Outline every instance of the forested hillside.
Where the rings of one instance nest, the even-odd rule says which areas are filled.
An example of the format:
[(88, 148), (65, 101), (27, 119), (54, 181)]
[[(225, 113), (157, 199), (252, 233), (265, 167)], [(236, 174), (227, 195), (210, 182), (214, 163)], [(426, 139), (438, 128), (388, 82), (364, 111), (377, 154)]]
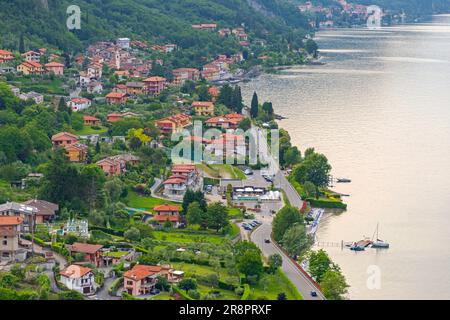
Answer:
[[(113, 39), (123, 36), (154, 42), (173, 42), (184, 48), (199, 47), (206, 47), (205, 50), (232, 48), (231, 43), (226, 43), (216, 34), (191, 29), (191, 24), (208, 23), (216, 23), (221, 27), (235, 27), (244, 24), (246, 28), (254, 37), (270, 40), (292, 42), (304, 35), (308, 26), (304, 18), (287, 0), (122, 0), (78, 0), (74, 1), (62, 0), (0, 0), (1, 9), (0, 16), (0, 48), (18, 49), (21, 35), (27, 48), (48, 45), (70, 51), (80, 50), (83, 46), (83, 42), (91, 42), (103, 39)], [(77, 4), (82, 10), (81, 30), (70, 32), (66, 28), (67, 6)]]
[(349, 1), (351, 2), (368, 5), (378, 5), (384, 8), (394, 10), (403, 10), (408, 13), (413, 14), (428, 14), (448, 11), (450, 8), (450, 0), (359, 0), (355, 1)]

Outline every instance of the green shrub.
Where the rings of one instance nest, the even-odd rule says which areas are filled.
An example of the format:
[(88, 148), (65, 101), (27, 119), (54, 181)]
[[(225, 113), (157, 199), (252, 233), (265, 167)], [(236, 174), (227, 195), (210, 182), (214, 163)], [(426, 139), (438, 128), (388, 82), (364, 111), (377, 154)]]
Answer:
[(248, 284), (244, 284), (244, 289), (243, 293), (241, 297), (241, 300), (248, 300), (250, 293), (250, 286)]

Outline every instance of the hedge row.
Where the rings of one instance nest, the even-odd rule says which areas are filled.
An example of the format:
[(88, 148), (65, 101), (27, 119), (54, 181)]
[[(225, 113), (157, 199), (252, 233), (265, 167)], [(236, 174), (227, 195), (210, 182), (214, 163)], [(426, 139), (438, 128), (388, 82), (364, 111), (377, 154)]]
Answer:
[(124, 231), (120, 230), (111, 229), (109, 228), (98, 226), (90, 226), (89, 228), (92, 230), (99, 230), (111, 235), (122, 237), (124, 236)]
[(243, 294), (241, 298), (241, 300), (248, 300), (250, 293), (250, 286), (248, 284), (244, 284), (244, 290)]
[(319, 208), (341, 209), (347, 209), (347, 204), (344, 203), (339, 201), (326, 200), (322, 199), (316, 200), (318, 199), (311, 198), (307, 198), (306, 201), (308, 201), (312, 207)]
[(195, 300), (192, 298), (185, 292), (176, 286), (172, 286), (174, 292), (175, 292), (179, 294), (184, 298), (182, 299), (189, 300)]

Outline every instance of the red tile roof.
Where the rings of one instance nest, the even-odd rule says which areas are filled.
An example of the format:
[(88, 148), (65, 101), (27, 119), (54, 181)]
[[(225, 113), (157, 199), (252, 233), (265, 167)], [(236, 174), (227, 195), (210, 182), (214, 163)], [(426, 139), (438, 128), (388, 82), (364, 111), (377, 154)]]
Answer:
[(159, 266), (155, 266), (141, 265), (137, 264), (131, 270), (127, 271), (124, 273), (124, 277), (130, 279), (137, 281), (139, 281), (145, 278), (159, 273), (162, 269), (163, 268)]
[(124, 98), (126, 95), (126, 93), (120, 92), (113, 92), (109, 93), (106, 97), (107, 98)]
[(70, 251), (74, 252), (78, 252), (92, 254), (96, 253), (98, 251), (103, 248), (103, 245), (99, 245), (80, 243), (75, 243), (72, 245), (68, 246)]
[(177, 215), (164, 214), (162, 215), (155, 215), (152, 220), (160, 222), (164, 222), (168, 220), (172, 222), (176, 222), (180, 221), (180, 217)]
[(52, 136), (52, 141), (58, 141), (62, 140), (73, 139), (77, 140), (79, 138), (75, 135), (67, 132), (61, 132)]
[(153, 208), (155, 212), (164, 211), (177, 211), (179, 212), (181, 210), (180, 207), (173, 205), (163, 204), (165, 205), (160, 205)]
[(76, 279), (79, 278), (83, 277), (83, 276), (92, 271), (92, 269), (85, 267), (77, 265), (71, 265), (64, 269), (65, 270), (60, 271), (60, 275), (67, 277)]
[(166, 78), (158, 76), (152, 76), (154, 77), (150, 77), (142, 81), (147, 82), (163, 82), (167, 80)]
[(51, 62), (44, 65), (47, 67), (64, 67), (64, 65), (60, 63), (56, 62)]
[(21, 217), (11, 216), (0, 216), (0, 226), (13, 226), (22, 224), (23, 220)]
[(99, 121), (101, 120), (97, 118), (92, 116), (83, 116), (83, 120), (86, 121)]
[(180, 184), (185, 182), (186, 180), (178, 178), (173, 178), (175, 179), (169, 179), (163, 182), (163, 184)]

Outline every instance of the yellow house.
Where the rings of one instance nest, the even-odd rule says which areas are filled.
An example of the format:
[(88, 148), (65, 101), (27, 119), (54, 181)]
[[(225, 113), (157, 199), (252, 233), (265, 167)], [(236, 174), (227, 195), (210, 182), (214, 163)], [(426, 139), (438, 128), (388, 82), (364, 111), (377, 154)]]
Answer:
[(25, 75), (30, 75), (42, 74), (45, 72), (43, 67), (40, 63), (34, 62), (25, 61), (17, 67), (17, 71), (20, 72)]
[(213, 116), (214, 114), (214, 106), (213, 102), (198, 101), (194, 101), (196, 102), (193, 102), (192, 107), (195, 112), (196, 115), (199, 116)]
[(77, 143), (73, 144), (72, 144), (65, 147), (66, 152), (68, 157), (71, 162), (85, 162), (87, 158), (87, 146), (83, 144)]

